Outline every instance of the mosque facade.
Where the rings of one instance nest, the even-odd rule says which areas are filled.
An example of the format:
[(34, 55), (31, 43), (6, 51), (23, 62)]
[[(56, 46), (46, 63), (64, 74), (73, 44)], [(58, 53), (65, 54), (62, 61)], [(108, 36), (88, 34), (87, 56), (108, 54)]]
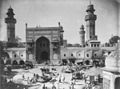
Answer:
[(63, 44), (63, 32), (64, 32), (63, 28), (60, 24), (60, 22), (59, 22), (57, 27), (35, 27), (31, 28), (27, 27), (27, 24), (26, 27), (26, 34), (27, 50), (27, 59), (30, 60), (35, 59), (37, 63), (42, 63), (40, 62), (48, 61), (52, 62), (52, 61), (56, 62), (54, 61), (59, 62), (56, 60), (60, 60), (61, 59), (60, 55), (60, 51), (61, 47)]
[[(34, 63), (39, 63), (37, 64), (44, 62), (53, 62), (57, 64), (58, 64), (59, 61), (62, 61), (62, 59), (67, 59), (65, 60), (72, 59), (92, 59), (94, 54), (96, 57), (96, 59), (99, 55), (96, 53), (92, 51), (98, 51), (101, 49), (100, 45), (100, 41), (97, 40), (97, 36), (95, 32), (95, 21), (97, 20), (97, 16), (93, 13), (95, 12), (94, 5), (90, 4), (89, 6), (88, 4), (87, 11), (86, 9), (87, 14), (85, 17), (86, 25), (86, 29), (83, 28), (85, 28), (84, 25), (81, 25), (79, 33), (80, 42), (80, 47), (67, 47), (67, 41), (63, 39), (63, 35), (64, 31), (62, 26), (61, 26), (60, 22), (58, 22), (58, 26), (54, 27), (29, 27), (26, 23), (25, 27), (26, 33), (26, 46), (22, 49), (22, 53), (24, 54), (21, 54), (21, 48), (17, 48), (17, 51), (15, 47), (12, 47), (12, 49), (8, 47), (6, 51), (10, 55), (10, 59), (15, 59), (16, 61), (16, 55), (18, 56), (17, 58), (21, 58), (21, 60), (27, 61), (31, 61)], [(7, 18), (5, 18), (5, 22), (7, 25), (7, 35), (8, 43), (15, 43), (15, 23), (17, 22), (13, 15), (15, 15), (12, 8), (10, 7), (8, 10), (7, 14)], [(21, 55), (26, 55), (26, 56), (21, 57)], [(9, 51), (11, 50), (12, 52)], [(101, 52), (102, 54), (102, 51)]]
[[(119, 51), (115, 51), (117, 49), (113, 48), (112, 49), (104, 48), (100, 47), (100, 41), (98, 41), (97, 36), (95, 32), (95, 21), (97, 20), (97, 16), (93, 13), (95, 12), (94, 5), (90, 4), (89, 6), (88, 4), (87, 11), (86, 9), (87, 15), (85, 16), (86, 26), (86, 30), (84, 30), (84, 25), (81, 25), (79, 33), (80, 37), (80, 47), (67, 47), (66, 45), (67, 43), (68, 42), (63, 39), (63, 32), (64, 32), (63, 28), (60, 23), (59, 21), (58, 26), (54, 27), (28, 27), (27, 23), (26, 26), (26, 46), (22, 48), (18, 48), (14, 47), (10, 48), (11, 47), (7, 47), (5, 51), (9, 54), (9, 59), (6, 60), (10, 60), (14, 61), (17, 60), (18, 64), (21, 60), (26, 61), (31, 61), (34, 63), (39, 64), (43, 62), (48, 62), (57, 64), (62, 60), (66, 59), (67, 60), (69, 59), (74, 60), (78, 59), (79, 60), (89, 60), (93, 58), (93, 56), (97, 58), (98, 60), (103, 54), (102, 49), (107, 50), (113, 51), (106, 59), (105, 64), (106, 65), (103, 72), (103, 89), (119, 89), (120, 87), (120, 58), (118, 54), (120, 53), (120, 50), (119, 50), (120, 46), (116, 46), (118, 47), (117, 50)], [(7, 18), (5, 18), (5, 22), (7, 25), (7, 37), (8, 43), (15, 43), (15, 25), (17, 21), (16, 20), (14, 17), (15, 14), (14, 13), (12, 8), (10, 7), (8, 10), (7, 14)]]

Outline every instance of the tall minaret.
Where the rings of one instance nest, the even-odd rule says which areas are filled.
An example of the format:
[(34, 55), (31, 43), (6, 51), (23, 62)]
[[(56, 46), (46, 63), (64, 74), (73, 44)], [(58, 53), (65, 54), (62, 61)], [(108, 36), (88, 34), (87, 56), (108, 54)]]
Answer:
[(85, 45), (85, 36), (84, 25), (81, 25), (79, 33), (80, 35), (80, 45), (83, 46)]
[(97, 36), (95, 34), (95, 22), (97, 18), (97, 17), (94, 13), (95, 10), (93, 5), (90, 3), (90, 5), (88, 5), (87, 10), (86, 9), (87, 15), (85, 16), (86, 26), (86, 41), (93, 40), (97, 40)]
[(15, 20), (14, 15), (15, 15), (12, 8), (11, 7), (7, 10), (9, 11), (5, 14), (7, 14), (7, 18), (5, 18), (5, 22), (7, 25), (7, 38), (8, 42), (13, 43), (15, 42), (15, 28), (16, 18)]

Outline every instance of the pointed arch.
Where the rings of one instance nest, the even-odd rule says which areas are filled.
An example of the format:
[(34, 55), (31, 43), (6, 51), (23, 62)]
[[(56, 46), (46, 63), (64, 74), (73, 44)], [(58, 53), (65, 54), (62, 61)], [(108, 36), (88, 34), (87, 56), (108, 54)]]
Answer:
[(115, 80), (114, 85), (115, 83), (115, 88), (113, 89), (120, 89), (120, 77), (117, 77)]
[(50, 43), (49, 39), (43, 36), (41, 37), (36, 40), (36, 60), (39, 64), (40, 63), (44, 62), (50, 59)]

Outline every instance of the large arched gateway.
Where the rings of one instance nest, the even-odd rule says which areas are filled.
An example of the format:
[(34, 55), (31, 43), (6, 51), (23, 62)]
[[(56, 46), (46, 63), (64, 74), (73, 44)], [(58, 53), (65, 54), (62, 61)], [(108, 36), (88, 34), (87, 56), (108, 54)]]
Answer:
[(41, 37), (37, 39), (36, 42), (36, 59), (37, 63), (40, 63), (45, 62), (50, 60), (50, 44), (49, 40), (45, 37)]
[(115, 88), (113, 89), (120, 89), (120, 77), (117, 77), (115, 80)]
[(27, 42), (26, 49), (27, 47), (26, 54), (27, 54), (26, 57), (27, 60), (32, 62), (36, 64), (38, 63), (49, 62), (52, 64), (55, 64), (56, 63), (61, 59), (60, 54), (60, 46), (64, 45), (63, 44), (63, 28), (60, 24), (60, 22), (57, 27), (28, 27), (26, 23), (26, 44)]

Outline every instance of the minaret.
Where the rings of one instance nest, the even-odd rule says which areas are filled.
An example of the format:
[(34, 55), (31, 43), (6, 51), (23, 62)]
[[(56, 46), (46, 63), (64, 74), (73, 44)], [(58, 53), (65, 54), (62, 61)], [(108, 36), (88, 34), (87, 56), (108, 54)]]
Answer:
[(7, 18), (5, 18), (5, 22), (7, 25), (7, 38), (8, 42), (13, 43), (15, 42), (15, 28), (16, 18), (15, 20), (14, 15), (15, 15), (12, 8), (11, 7), (7, 10), (9, 11), (5, 14), (7, 14)]
[(94, 14), (95, 10), (94, 7), (90, 2), (90, 6), (89, 4), (86, 11), (87, 13), (86, 17), (85, 15), (86, 27), (86, 41), (93, 40), (97, 40), (97, 36), (95, 34), (95, 22), (97, 18), (98, 17)]
[(83, 46), (85, 45), (85, 36), (84, 25), (81, 25), (79, 33), (80, 35), (80, 45)]

